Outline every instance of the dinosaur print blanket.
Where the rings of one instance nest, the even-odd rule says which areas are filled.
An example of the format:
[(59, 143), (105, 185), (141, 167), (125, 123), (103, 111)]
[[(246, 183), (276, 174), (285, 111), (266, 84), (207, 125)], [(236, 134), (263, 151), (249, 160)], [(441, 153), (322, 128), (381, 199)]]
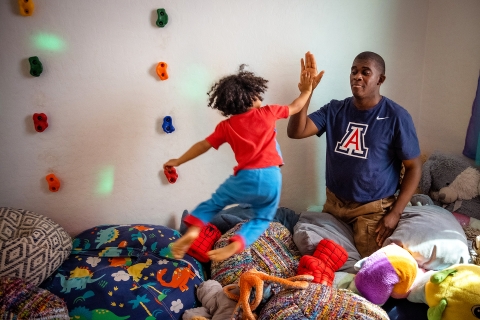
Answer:
[(177, 231), (164, 226), (150, 225), (105, 225), (89, 229), (74, 238), (72, 251), (68, 259), (48, 278), (40, 286), (63, 299), (67, 304), (70, 317), (74, 319), (143, 319), (180, 319), (185, 310), (198, 306), (195, 297), (195, 288), (204, 281), (202, 265), (193, 258), (187, 255), (181, 260), (176, 260), (171, 257), (170, 244), (181, 235)]

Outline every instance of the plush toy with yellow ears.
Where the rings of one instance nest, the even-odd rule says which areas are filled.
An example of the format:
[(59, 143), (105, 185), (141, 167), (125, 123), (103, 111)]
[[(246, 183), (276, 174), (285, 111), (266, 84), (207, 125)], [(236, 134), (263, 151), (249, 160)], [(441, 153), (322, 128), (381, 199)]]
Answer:
[(457, 264), (446, 269), (436, 272), (431, 275), (430, 279), (425, 285), (425, 299), (427, 304), (430, 308), (428, 310), (428, 320), (471, 320), (480, 319), (480, 266), (471, 264)]

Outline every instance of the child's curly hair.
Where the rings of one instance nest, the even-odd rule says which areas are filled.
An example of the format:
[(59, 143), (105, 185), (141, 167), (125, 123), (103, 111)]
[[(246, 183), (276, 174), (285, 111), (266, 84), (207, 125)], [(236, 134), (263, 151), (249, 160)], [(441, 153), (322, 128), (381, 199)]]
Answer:
[(218, 82), (213, 85), (208, 93), (209, 97), (209, 101), (208, 106), (221, 112), (223, 116), (229, 117), (227, 116), (239, 114), (246, 112), (248, 108), (252, 107), (253, 103), (255, 99), (263, 100), (262, 95), (267, 88), (266, 84), (268, 80), (262, 78), (254, 75), (254, 73), (244, 70), (245, 64), (242, 64), (239, 68), (238, 74), (231, 75), (221, 78)]

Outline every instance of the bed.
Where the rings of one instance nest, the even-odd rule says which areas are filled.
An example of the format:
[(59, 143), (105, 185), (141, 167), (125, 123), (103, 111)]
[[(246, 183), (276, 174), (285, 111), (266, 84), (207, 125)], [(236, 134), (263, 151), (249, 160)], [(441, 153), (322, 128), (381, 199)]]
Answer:
[[(171, 257), (169, 246), (186, 228), (182, 225), (179, 232), (164, 226), (148, 225), (111, 225), (99, 226), (86, 230), (74, 238), (72, 252), (65, 262), (39, 286), (64, 299), (67, 304), (71, 317), (79, 319), (181, 319), (184, 311), (201, 306), (195, 295), (195, 288), (207, 279), (214, 279), (225, 285), (235, 282), (241, 273), (249, 268), (254, 267), (270, 274), (285, 278), (295, 274), (299, 258), (303, 255), (312, 253), (316, 245), (323, 238), (331, 239), (343, 246), (348, 253), (348, 260), (338, 271), (338, 276), (357, 273), (354, 266), (360, 257), (354, 246), (351, 228), (327, 214), (319, 212), (303, 212), (298, 214), (287, 208), (278, 208), (274, 221), (275, 227), (267, 232), (268, 236), (251, 249), (220, 263), (202, 263), (187, 254), (182, 260), (176, 260)], [(467, 242), (463, 229), (451, 213), (438, 206), (412, 206), (406, 208), (398, 227), (386, 243), (395, 243), (409, 249), (420, 267), (437, 270), (456, 263), (466, 263), (469, 258)], [(222, 211), (212, 222), (224, 235), (217, 243), (221, 242), (245, 220), (249, 219), (253, 213), (248, 205), (242, 204)], [(406, 300), (390, 298), (382, 307), (391, 319), (426, 319), (427, 305)], [(273, 296), (280, 294), (280, 288), (272, 287)], [(367, 302), (359, 300), (360, 304), (372, 308)], [(261, 305), (262, 309), (274, 307)], [(411, 232), (419, 229), (423, 232)]]

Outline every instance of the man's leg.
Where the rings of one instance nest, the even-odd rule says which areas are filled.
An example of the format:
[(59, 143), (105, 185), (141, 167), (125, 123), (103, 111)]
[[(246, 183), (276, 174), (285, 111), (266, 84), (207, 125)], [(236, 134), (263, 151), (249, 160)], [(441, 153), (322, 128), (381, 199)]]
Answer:
[(378, 221), (382, 218), (385, 213), (389, 211), (395, 200), (394, 196), (367, 203), (359, 203), (351, 201), (345, 201), (336, 197), (332, 192), (327, 189), (327, 200), (324, 206), (324, 212), (328, 212), (337, 218), (347, 223), (353, 227), (355, 245), (361, 256), (364, 257), (368, 256), (380, 248), (376, 242), (377, 233), (375, 231), (377, 227)]

